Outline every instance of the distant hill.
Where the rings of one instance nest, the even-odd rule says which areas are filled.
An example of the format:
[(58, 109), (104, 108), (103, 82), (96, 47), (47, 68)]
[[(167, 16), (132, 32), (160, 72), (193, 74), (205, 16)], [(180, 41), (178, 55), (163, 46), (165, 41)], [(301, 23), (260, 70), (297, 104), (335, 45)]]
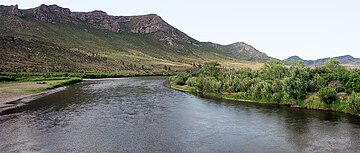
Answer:
[[(347, 67), (360, 67), (360, 58), (354, 58), (354, 57), (350, 55), (346, 55), (344, 56), (332, 57), (334, 58), (340, 62), (342, 64)], [(326, 61), (330, 59), (331, 58), (325, 58), (314, 60), (305, 60), (301, 58), (298, 56), (292, 56), (284, 60), (285, 62), (296, 61), (301, 60), (299, 61), (303, 61), (305, 65), (310, 66), (318, 66), (323, 65)]]
[(175, 69), (186, 69), (199, 64), (205, 61), (216, 60), (226, 65), (237, 66), (254, 66), (266, 61), (273, 59), (250, 45), (242, 42), (228, 45), (221, 45), (209, 42), (201, 42), (192, 38), (185, 33), (167, 23), (160, 16), (153, 14), (134, 16), (115, 16), (109, 15), (105, 12), (98, 10), (90, 12), (73, 12), (69, 9), (54, 5), (42, 5), (38, 7), (29, 9), (18, 9), (17, 5), (8, 6), (0, 5), (0, 52), (2, 56), (0, 56), (0, 71), (116, 71), (149, 71), (162, 69), (166, 66)]

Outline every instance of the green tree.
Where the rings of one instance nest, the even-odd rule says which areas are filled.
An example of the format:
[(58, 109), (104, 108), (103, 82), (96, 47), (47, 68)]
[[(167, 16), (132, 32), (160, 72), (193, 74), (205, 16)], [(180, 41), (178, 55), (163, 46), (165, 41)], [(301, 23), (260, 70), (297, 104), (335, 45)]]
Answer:
[(352, 113), (359, 114), (360, 114), (360, 93), (358, 93), (352, 92), (352, 93), (348, 100), (348, 105), (349, 109)]
[(218, 77), (220, 74), (220, 67), (221, 65), (216, 61), (210, 61), (212, 62), (208, 62), (204, 63), (200, 70), (200, 74), (204, 75), (205, 76), (214, 77)]
[(247, 77), (243, 79), (238, 83), (240, 84), (236, 84), (236, 88), (238, 91), (239, 92), (246, 92), (250, 89), (252, 85), (252, 81), (250, 77)]
[(338, 98), (337, 94), (336, 89), (329, 87), (325, 87), (321, 89), (320, 89), (318, 93), (318, 95), (322, 102), (323, 102), (328, 105), (333, 103), (334, 102), (338, 100)]
[(175, 84), (180, 85), (185, 85), (187, 80), (191, 75), (184, 73), (182, 73), (176, 76), (172, 77), (172, 81), (173, 80)]
[(284, 86), (284, 91), (287, 96), (287, 97), (298, 100), (303, 100), (306, 98), (307, 92), (307, 82), (304, 80), (294, 77), (286, 77), (283, 82)]
[(310, 85), (311, 91), (317, 91), (322, 88), (326, 86), (327, 85), (327, 81), (321, 76), (319, 74), (315, 74), (315, 75), (310, 81)]
[(196, 83), (198, 83), (198, 78), (196, 77), (191, 77), (187, 79), (186, 84), (191, 87), (195, 87)]
[(322, 68), (325, 73), (324, 75), (328, 82), (338, 80), (343, 80), (343, 76), (346, 70), (344, 66), (341, 65), (339, 61), (338, 62), (335, 58), (331, 58), (325, 62), (323, 67)]
[(281, 79), (288, 75), (288, 69), (279, 61), (275, 61), (273, 60), (268, 62), (263, 65), (260, 71), (261, 76), (264, 80), (275, 79)]
[(360, 92), (360, 76), (353, 76), (355, 77), (351, 77), (348, 81), (345, 86), (346, 90), (347, 93), (358, 92)]

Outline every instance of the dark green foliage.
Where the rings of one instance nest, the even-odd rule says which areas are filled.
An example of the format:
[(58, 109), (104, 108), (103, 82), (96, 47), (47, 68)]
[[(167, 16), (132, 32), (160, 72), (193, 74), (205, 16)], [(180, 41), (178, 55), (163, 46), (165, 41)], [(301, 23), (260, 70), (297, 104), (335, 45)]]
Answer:
[(348, 105), (351, 112), (356, 114), (360, 114), (360, 93), (358, 93), (352, 92), (352, 93), (349, 98), (348, 101)]
[(186, 82), (191, 75), (184, 73), (182, 73), (178, 75), (173, 77), (172, 80), (173, 80), (175, 84), (180, 85), (185, 85), (186, 83)]
[(355, 76), (350, 78), (346, 84), (345, 87), (346, 85), (346, 91), (347, 93), (356, 92), (360, 92), (360, 74), (359, 76)]
[(309, 84), (310, 88), (311, 91), (315, 92), (324, 87), (327, 85), (327, 81), (321, 76), (317, 73), (310, 82)]
[(197, 86), (196, 85), (196, 84), (198, 81), (197, 77), (191, 77), (187, 79), (186, 84), (191, 87)]
[(207, 62), (203, 64), (202, 68), (200, 70), (200, 74), (207, 76), (214, 77), (218, 77), (220, 74), (220, 65), (219, 63), (215, 61), (210, 61), (212, 62)]
[(271, 79), (281, 79), (287, 76), (289, 72), (288, 71), (288, 70), (281, 62), (277, 61), (271, 61), (266, 63), (265, 63), (263, 67), (261, 68), (260, 73), (262, 77), (264, 80)]
[[(347, 93), (355, 91), (360, 92), (360, 71), (357, 69), (346, 69), (334, 60), (329, 60), (323, 67), (309, 68), (305, 67), (302, 62), (294, 62), (290, 67), (284, 66), (281, 62), (273, 61), (266, 63), (259, 71), (254, 71), (247, 69), (241, 69), (237, 70), (231, 69), (222, 69), (217, 62), (213, 62), (205, 63), (199, 71), (192, 77), (186, 81), (186, 84), (196, 90), (196, 92), (205, 94), (212, 93), (224, 94), (226, 97), (276, 103), (281, 104), (293, 104), (310, 108), (330, 107), (336, 110), (344, 111), (346, 107), (350, 107), (356, 108), (355, 100), (349, 102), (349, 106), (344, 104), (348, 97)], [(356, 99), (356, 96), (352, 96), (352, 99)], [(334, 103), (337, 101), (342, 101), (339, 103)]]
[(320, 96), (321, 101), (328, 105), (333, 103), (334, 102), (338, 100), (336, 89), (329, 87), (325, 87), (321, 89), (320, 89), (318, 93), (319, 98)]
[(300, 100), (302, 100), (306, 98), (307, 92), (307, 84), (306, 80), (303, 80), (299, 78), (293, 77), (286, 77), (288, 78), (284, 78), (284, 91), (287, 96), (293, 99)]

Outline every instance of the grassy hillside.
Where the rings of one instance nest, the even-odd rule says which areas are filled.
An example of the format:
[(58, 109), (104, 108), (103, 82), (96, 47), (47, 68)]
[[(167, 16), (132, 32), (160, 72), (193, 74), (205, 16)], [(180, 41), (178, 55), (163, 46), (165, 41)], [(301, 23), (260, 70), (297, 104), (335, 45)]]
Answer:
[[(256, 60), (241, 54), (235, 54), (233, 50), (227, 49), (228, 47), (210, 43), (203, 43), (192, 39), (191, 41), (184, 41), (176, 39), (168, 40), (170, 38), (169, 34), (165, 32), (143, 33), (133, 33), (128, 31), (122, 32), (114, 32), (104, 29), (99, 29), (84, 23), (52, 23), (41, 21), (31, 16), (31, 10), (25, 10), (26, 15), (21, 17), (11, 16), (0, 16), (0, 43), (1, 62), (0, 71), (7, 72), (17, 72), (21, 71), (40, 72), (66, 71), (69, 72), (94, 71), (142, 72), (155, 71), (184, 71), (188, 69), (192, 69), (206, 61), (213, 60), (218, 61), (227, 67), (249, 67), (258, 68), (262, 62), (271, 59), (266, 56), (262, 57), (254, 57)], [(127, 24), (125, 28), (130, 29), (140, 17), (134, 17), (136, 20)]]

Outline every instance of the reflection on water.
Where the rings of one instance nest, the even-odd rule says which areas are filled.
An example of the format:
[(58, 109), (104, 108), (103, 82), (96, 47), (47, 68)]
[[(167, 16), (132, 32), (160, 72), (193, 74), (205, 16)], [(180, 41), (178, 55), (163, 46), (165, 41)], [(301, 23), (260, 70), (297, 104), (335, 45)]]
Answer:
[(87, 81), (70, 87), (66, 90), (37, 100), (29, 105), (0, 116), (0, 152), (358, 152), (360, 148), (360, 127), (359, 118), (340, 113), (335, 113), (293, 109), (280, 106), (259, 104), (242, 103), (204, 99), (185, 93), (166, 88), (163, 84), (166, 79), (162, 77), (150, 77), (145, 78), (129, 78), (121, 80)]

